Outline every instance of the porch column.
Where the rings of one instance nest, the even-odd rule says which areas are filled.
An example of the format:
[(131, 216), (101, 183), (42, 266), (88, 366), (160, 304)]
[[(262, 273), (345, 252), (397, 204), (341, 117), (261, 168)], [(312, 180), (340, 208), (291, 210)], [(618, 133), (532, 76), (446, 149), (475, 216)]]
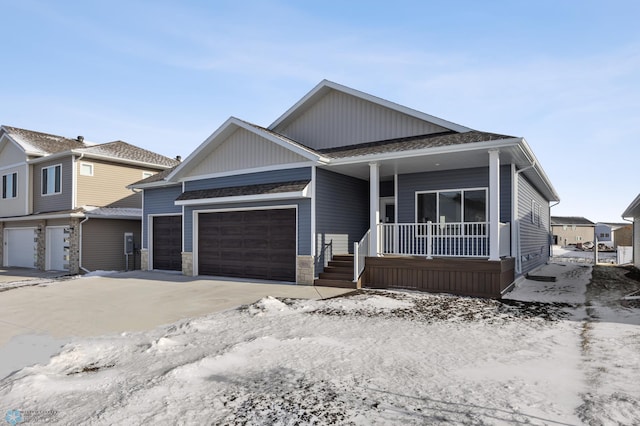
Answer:
[(489, 150), (489, 238), (489, 261), (500, 261), (500, 231), (499, 227), (500, 219), (500, 178), (499, 173), (500, 169), (499, 150)]
[(370, 163), (370, 237), (369, 256), (373, 257), (377, 256), (378, 242), (378, 225), (380, 216), (379, 207), (380, 202), (379, 199), (379, 163)]

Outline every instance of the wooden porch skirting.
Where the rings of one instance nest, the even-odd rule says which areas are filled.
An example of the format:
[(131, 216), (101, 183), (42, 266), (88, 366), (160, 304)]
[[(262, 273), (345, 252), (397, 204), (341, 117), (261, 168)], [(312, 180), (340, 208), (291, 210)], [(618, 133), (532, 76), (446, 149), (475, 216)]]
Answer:
[(508, 258), (497, 261), (489, 261), (485, 259), (459, 258), (435, 258), (430, 260), (420, 257), (384, 256), (386, 257), (367, 257), (365, 263), (365, 270), (363, 276), (363, 286), (371, 288), (398, 289), (408, 289), (429, 292), (442, 293), (489, 298), (500, 298), (502, 292), (514, 281), (515, 259)]

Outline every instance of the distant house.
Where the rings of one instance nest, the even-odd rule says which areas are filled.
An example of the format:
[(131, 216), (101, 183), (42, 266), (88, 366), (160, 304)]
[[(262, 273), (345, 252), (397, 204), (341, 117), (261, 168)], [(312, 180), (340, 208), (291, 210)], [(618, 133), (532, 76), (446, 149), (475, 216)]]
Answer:
[(640, 269), (640, 195), (638, 195), (631, 203), (627, 208), (622, 214), (622, 218), (627, 218), (633, 221), (632, 230), (633, 261), (634, 265)]
[(610, 247), (615, 248), (619, 246), (632, 246), (632, 225), (629, 223), (606, 223), (598, 222), (595, 226), (595, 232), (598, 242)]
[(571, 216), (567, 217), (557, 216), (551, 216), (551, 229), (553, 240), (553, 244), (565, 247), (578, 245), (589, 241), (594, 242), (595, 223), (583, 217), (577, 217)]
[(322, 285), (402, 288), (497, 297), (520, 276), (544, 264), (549, 259), (549, 205), (559, 197), (524, 138), (477, 131), (326, 80), (320, 83), (267, 128), (231, 117), (174, 170), (132, 185), (144, 193), (142, 264), (144, 268), (178, 270), (184, 274), (252, 278)]
[(72, 139), (60, 136), (2, 125), (0, 129), (0, 176), (2, 180), (2, 190), (0, 202), (0, 258), (4, 267), (20, 267), (67, 271), (72, 274), (92, 270), (123, 270), (127, 266), (124, 251), (124, 234), (130, 234), (139, 247), (142, 195), (126, 188), (129, 184), (175, 166), (177, 161), (120, 141), (98, 144), (86, 143), (83, 137)]

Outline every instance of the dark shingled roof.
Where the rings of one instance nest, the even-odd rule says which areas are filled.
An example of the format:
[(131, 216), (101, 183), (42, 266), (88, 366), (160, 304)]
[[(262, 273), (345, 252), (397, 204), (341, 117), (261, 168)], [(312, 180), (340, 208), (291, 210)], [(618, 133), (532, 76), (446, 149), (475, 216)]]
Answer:
[(166, 157), (151, 151), (143, 149), (122, 141), (115, 141), (113, 142), (90, 146), (77, 150), (89, 154), (98, 155), (127, 160), (153, 164), (169, 167), (173, 167), (180, 163), (177, 160)]
[(172, 167), (174, 168), (164, 170), (149, 177), (145, 178), (130, 185), (131, 186), (135, 186), (141, 184), (145, 184), (157, 182), (164, 180), (170, 173), (174, 171), (177, 166)]
[(477, 131), (472, 131), (460, 133), (456, 132), (447, 132), (409, 137), (376, 142), (367, 143), (320, 150), (318, 150), (326, 156), (332, 158), (342, 158), (394, 152), (415, 150), (471, 143), (513, 138), (513, 136)]
[(86, 154), (100, 155), (114, 159), (118, 159), (145, 163), (167, 167), (173, 167), (180, 163), (177, 160), (169, 158), (148, 150), (143, 149), (122, 141), (117, 141), (101, 144), (92, 144), (86, 143), (77, 139), (71, 139), (56, 135), (39, 132), (7, 126), (3, 126), (11, 137), (27, 151), (45, 156), (70, 151), (84, 152)]
[(595, 224), (587, 219), (583, 217), (567, 217), (551, 216), (551, 225), (573, 225), (594, 226)]
[(56, 135), (39, 132), (23, 129), (7, 126), (3, 126), (11, 137), (27, 151), (31, 152), (35, 151), (44, 155), (49, 155), (74, 149), (85, 148), (86, 144), (76, 139), (71, 139)]
[(175, 200), (178, 201), (205, 199), (238, 196), (255, 195), (274, 194), (288, 192), (293, 192), (302, 191), (310, 182), (310, 180), (303, 180), (299, 181), (295, 181), (261, 184), (251, 185), (213, 189), (186, 191)]

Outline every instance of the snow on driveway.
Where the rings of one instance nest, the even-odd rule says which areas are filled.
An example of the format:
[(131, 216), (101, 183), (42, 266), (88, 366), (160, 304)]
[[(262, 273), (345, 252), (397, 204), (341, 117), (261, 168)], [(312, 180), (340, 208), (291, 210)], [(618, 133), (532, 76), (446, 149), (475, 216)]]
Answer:
[[(594, 306), (575, 301), (575, 297), (585, 299), (591, 266), (566, 265), (559, 281), (556, 301), (549, 283), (525, 281), (512, 294), (513, 300), (537, 296), (547, 302), (499, 301), (406, 292), (363, 291), (356, 295), (319, 301), (264, 298), (249, 306), (204, 317), (186, 320), (150, 331), (80, 339), (66, 345), (48, 364), (28, 367), (0, 381), (0, 408), (9, 414), (24, 413), (52, 423), (67, 424), (512, 424), (636, 424), (640, 422), (638, 371), (640, 361), (638, 309), (607, 306), (608, 322), (598, 323)], [(610, 352), (625, 348), (619, 357)]]

